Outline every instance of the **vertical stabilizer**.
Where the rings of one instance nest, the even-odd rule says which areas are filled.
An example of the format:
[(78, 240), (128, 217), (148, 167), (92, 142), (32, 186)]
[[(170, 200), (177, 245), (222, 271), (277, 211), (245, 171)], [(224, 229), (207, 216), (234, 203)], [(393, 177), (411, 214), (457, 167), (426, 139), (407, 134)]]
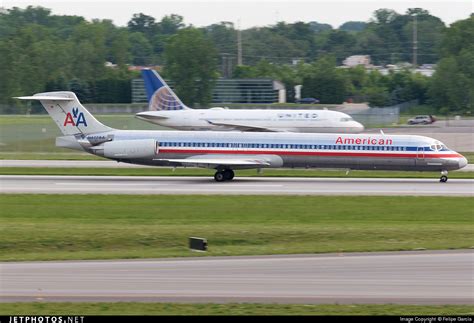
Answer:
[(75, 93), (71, 92), (62, 91), (60, 92), (54, 92), (38, 93), (32, 96), (24, 97), (17, 97), (18, 99), (27, 100), (39, 100), (48, 113), (58, 126), (64, 135), (85, 135), (95, 133), (110, 131), (114, 129), (103, 124), (93, 117), (79, 101)]
[(189, 109), (186, 105), (182, 103), (178, 97), (166, 83), (155, 70), (147, 69), (143, 69), (141, 72), (144, 80), (149, 106), (149, 111), (174, 110), (180, 110)]

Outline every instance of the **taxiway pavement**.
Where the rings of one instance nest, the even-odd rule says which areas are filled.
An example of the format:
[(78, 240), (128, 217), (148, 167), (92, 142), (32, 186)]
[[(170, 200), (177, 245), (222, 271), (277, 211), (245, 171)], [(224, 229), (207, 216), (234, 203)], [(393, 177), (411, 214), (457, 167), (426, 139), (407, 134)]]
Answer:
[[(20, 167), (33, 168), (37, 167), (56, 168), (156, 168), (156, 166), (136, 165), (137, 164), (120, 163), (115, 161), (107, 160), (101, 160), (97, 161), (91, 160), (0, 160), (0, 167)], [(474, 171), (474, 164), (468, 164), (465, 168), (456, 171)], [(169, 169), (171, 167), (163, 167)]]
[(27, 301), (150, 301), (173, 302), (253, 302), (292, 303), (368, 303), (431, 304), (474, 304), (474, 283), (473, 276), (474, 254), (472, 250), (430, 251), (309, 255), (236, 257), (225, 257), (100, 261), (24, 262), (0, 263), (0, 302)]
[(88, 194), (233, 194), (318, 195), (371, 195), (450, 196), (474, 196), (474, 179), (449, 179), (447, 183), (441, 183), (436, 179), (403, 179), (373, 178), (319, 178), (237, 177), (233, 181), (217, 183), (212, 177), (197, 177), (163, 176), (156, 177), (142, 176), (78, 176), (18, 175), (0, 175), (0, 193)]

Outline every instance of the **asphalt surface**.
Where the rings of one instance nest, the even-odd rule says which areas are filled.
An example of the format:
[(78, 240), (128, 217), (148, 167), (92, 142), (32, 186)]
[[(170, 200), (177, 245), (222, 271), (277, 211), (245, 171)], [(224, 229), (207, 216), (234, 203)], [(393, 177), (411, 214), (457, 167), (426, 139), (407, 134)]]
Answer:
[[(86, 160), (0, 160), (0, 167), (22, 167), (33, 168), (37, 167), (46, 168), (156, 168), (156, 166), (134, 165), (136, 164), (120, 163), (115, 161), (107, 160), (92, 160), (88, 161)], [(474, 171), (474, 164), (468, 164), (467, 166), (457, 171)], [(169, 169), (171, 167), (163, 167)]]
[(260, 302), (283, 303), (354, 303), (443, 304), (474, 304), (474, 282), (473, 278), (474, 254), (472, 250), (451, 251), (374, 253), (245, 257), (220, 257), (177, 259), (101, 261), (29, 262), (0, 263), (1, 279), (0, 302), (24, 301), (146, 301), (179, 302)]
[(400, 195), (421, 196), (425, 195), (442, 196), (474, 196), (474, 179), (449, 179), (447, 183), (441, 183), (436, 179), (404, 179), (370, 178), (270, 178), (237, 177), (231, 182), (216, 182), (210, 177), (189, 177), (167, 176), (154, 177), (124, 176), (58, 176), (0, 175), (0, 193), (34, 193), (57, 194), (200, 194), (270, 194), (281, 195), (287, 194), (294, 195), (298, 194), (305, 195)]

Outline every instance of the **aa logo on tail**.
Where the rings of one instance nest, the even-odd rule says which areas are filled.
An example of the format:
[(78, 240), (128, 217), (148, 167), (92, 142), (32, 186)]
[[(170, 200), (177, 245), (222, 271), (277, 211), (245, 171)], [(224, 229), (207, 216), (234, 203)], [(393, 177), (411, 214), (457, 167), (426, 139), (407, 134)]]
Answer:
[(72, 111), (72, 116), (70, 112), (67, 113), (66, 116), (64, 123), (64, 127), (65, 126), (69, 124), (73, 126), (78, 126), (81, 124), (82, 124), (86, 127), (87, 127), (87, 123), (85, 118), (83, 112), (80, 112), (79, 114), (79, 109), (77, 108), (73, 108)]

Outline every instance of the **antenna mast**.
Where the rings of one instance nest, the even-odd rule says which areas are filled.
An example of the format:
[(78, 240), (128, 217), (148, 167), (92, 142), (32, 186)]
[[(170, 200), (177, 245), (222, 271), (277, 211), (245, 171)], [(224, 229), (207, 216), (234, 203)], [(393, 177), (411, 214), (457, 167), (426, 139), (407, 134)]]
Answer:
[(414, 69), (416, 68), (417, 64), (417, 51), (418, 47), (417, 32), (417, 16), (415, 13), (414, 17), (413, 28), (413, 51), (412, 64)]
[(237, 33), (237, 64), (238, 66), (242, 66), (243, 65), (242, 60), (242, 43), (241, 34), (240, 23), (240, 19), (238, 20)]

